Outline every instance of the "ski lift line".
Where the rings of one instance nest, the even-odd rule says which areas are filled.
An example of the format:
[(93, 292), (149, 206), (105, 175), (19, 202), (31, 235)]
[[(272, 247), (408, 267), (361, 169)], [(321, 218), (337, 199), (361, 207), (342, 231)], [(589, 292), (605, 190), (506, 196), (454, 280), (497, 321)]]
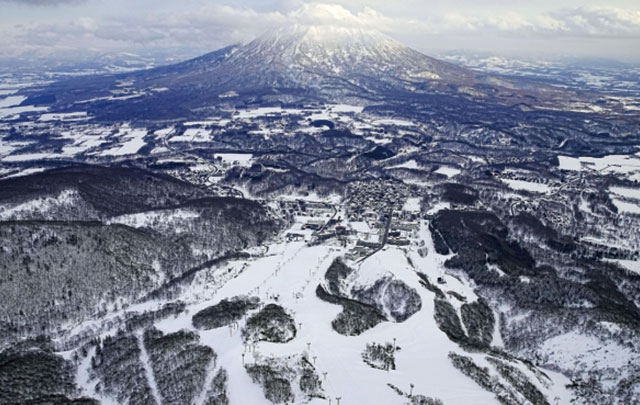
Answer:
[[(316, 361), (314, 365), (316, 371), (320, 371), (321, 369), (326, 370), (319, 373), (324, 377), (322, 381), (323, 390), (329, 399), (334, 395), (328, 395), (329, 392), (336, 392), (335, 388), (331, 382), (329, 378), (330, 373), (328, 373), (327, 368), (321, 367), (323, 362), (321, 357), (316, 356)], [(307, 356), (312, 355), (310, 350), (306, 352)]]

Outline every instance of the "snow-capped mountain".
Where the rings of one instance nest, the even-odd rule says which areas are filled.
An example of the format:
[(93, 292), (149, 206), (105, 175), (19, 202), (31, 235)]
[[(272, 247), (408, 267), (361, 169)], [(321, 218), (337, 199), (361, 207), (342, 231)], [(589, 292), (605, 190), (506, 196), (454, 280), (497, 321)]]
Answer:
[[(358, 84), (364, 86), (364, 91), (378, 87), (381, 83), (393, 83), (400, 88), (406, 87), (403, 83), (445, 82), (450, 83), (470, 82), (474, 77), (474, 73), (458, 66), (428, 57), (375, 30), (359, 27), (354, 28), (332, 25), (296, 25), (270, 31), (245, 45), (226, 49), (222, 58), (219, 51), (197, 59), (197, 64), (189, 63), (178, 65), (165, 71), (179, 75), (181, 83), (196, 81), (232, 90), (248, 88), (255, 92), (257, 86), (277, 88), (295, 88), (300, 87), (322, 89), (332, 82), (336, 88), (341, 83), (346, 89)], [(172, 77), (157, 78), (162, 81)]]
[(351, 28), (331, 25), (321, 26), (310, 26), (296, 25), (289, 28), (284, 28), (269, 32), (237, 50), (228, 61), (231, 64), (277, 67), (288, 69), (292, 72), (301, 71), (323, 75), (385, 75), (391, 78), (411, 80), (429, 80), (451, 79), (460, 80), (470, 77), (470, 72), (447, 63), (426, 56), (405, 46), (381, 32), (364, 28)]
[(271, 31), (243, 46), (232, 48), (221, 60), (218, 53), (211, 54), (211, 60), (202, 59), (198, 69), (180, 71), (184, 66), (177, 67), (181, 83), (196, 82), (214, 87), (223, 92), (235, 90), (255, 92), (257, 88), (268, 89), (303, 89), (307, 93), (313, 91), (326, 96), (337, 93), (342, 94), (352, 92), (378, 94), (386, 88), (408, 89), (425, 82), (430, 86), (441, 83), (459, 83), (471, 81), (474, 73), (457, 66), (428, 57), (403, 45), (384, 34), (370, 29), (333, 26), (296, 26)]
[[(55, 100), (52, 108), (66, 111), (77, 109), (78, 102), (91, 108), (93, 101), (102, 101), (95, 114), (126, 110), (139, 117), (148, 115), (160, 105), (169, 107), (163, 114), (187, 116), (194, 111), (214, 105), (243, 102), (255, 103), (256, 97), (266, 102), (295, 103), (316, 102), (353, 102), (368, 104), (375, 100), (396, 99), (402, 102), (417, 95), (445, 96), (457, 104), (461, 98), (503, 105), (516, 105), (521, 103), (551, 105), (576, 96), (568, 91), (535, 83), (476, 72), (457, 65), (429, 57), (404, 45), (382, 33), (367, 27), (351, 27), (330, 25), (296, 25), (271, 31), (244, 45), (231, 46), (182, 63), (138, 72), (61, 82), (26, 94), (32, 96), (26, 103), (38, 103), (44, 98), (48, 102)], [(104, 107), (105, 98), (118, 103)], [(114, 100), (110, 96), (123, 94), (126, 89), (125, 97)]]

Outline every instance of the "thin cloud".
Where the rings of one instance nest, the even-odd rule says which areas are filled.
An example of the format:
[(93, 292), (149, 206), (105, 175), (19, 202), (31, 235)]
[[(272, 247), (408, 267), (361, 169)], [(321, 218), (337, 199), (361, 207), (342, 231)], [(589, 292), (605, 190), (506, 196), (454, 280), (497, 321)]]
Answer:
[(0, 0), (0, 3), (12, 3), (27, 6), (57, 6), (67, 4), (75, 4), (84, 3), (89, 0)]
[[(485, 37), (487, 43), (501, 38), (515, 41), (542, 40), (550, 41), (565, 38), (595, 38), (611, 40), (631, 39), (640, 45), (640, 10), (609, 7), (591, 8), (563, 8), (534, 13), (517, 10), (485, 13), (448, 11), (437, 13), (407, 15), (385, 14), (383, 2), (375, 3), (375, 7), (344, 6), (332, 4), (302, 3), (293, 0), (281, 8), (269, 10), (215, 3), (171, 13), (158, 11), (143, 15), (134, 13), (119, 17), (56, 19), (52, 22), (40, 20), (0, 27), (0, 57), (18, 56), (22, 53), (37, 54), (54, 53), (61, 49), (69, 50), (100, 49), (106, 51), (142, 48), (148, 49), (187, 48), (201, 52), (213, 50), (234, 43), (246, 42), (269, 29), (288, 24), (320, 24), (357, 25), (375, 28), (414, 44), (420, 44), (422, 38), (437, 39), (437, 43), (446, 43), (453, 37), (477, 41)], [(77, 2), (83, 0), (25, 0), (0, 0), (32, 5)]]

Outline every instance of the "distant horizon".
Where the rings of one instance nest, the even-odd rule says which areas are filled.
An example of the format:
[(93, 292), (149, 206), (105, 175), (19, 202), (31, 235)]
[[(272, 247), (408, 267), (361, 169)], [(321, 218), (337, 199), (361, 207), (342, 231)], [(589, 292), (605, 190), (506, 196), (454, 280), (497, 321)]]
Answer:
[[(251, 40), (241, 42), (229, 43), (213, 49), (180, 47), (170, 48), (150, 48), (111, 50), (81, 49), (66, 53), (51, 55), (23, 55), (19, 57), (7, 58), (0, 57), (0, 70), (15, 67), (30, 67), (29, 72), (44, 72), (56, 66), (68, 68), (79, 68), (83, 65), (91, 62), (98, 63), (96, 57), (112, 60), (116, 63), (127, 62), (126, 56), (143, 59), (148, 59), (150, 63), (149, 67), (168, 65), (185, 61), (218, 51), (227, 47), (247, 45)], [(408, 45), (403, 41), (397, 40), (407, 46), (430, 57), (446, 60), (462, 58), (503, 58), (510, 61), (571, 64), (576, 63), (584, 63), (585, 67), (608, 66), (617, 66), (640, 67), (640, 57), (625, 60), (614, 57), (599, 55), (564, 54), (549, 52), (529, 52), (521, 50), (491, 50), (468, 48), (430, 48), (422, 49)]]
[(188, 0), (179, 5), (168, 1), (139, 0), (133, 3), (120, 0), (105, 2), (97, 0), (0, 0), (0, 62), (53, 60), (70, 61), (88, 55), (128, 52), (155, 55), (179, 51), (180, 58), (193, 57), (234, 44), (245, 43), (272, 28), (298, 23), (374, 27), (406, 45), (428, 55), (447, 53), (479, 53), (515, 57), (542, 57), (546, 59), (595, 59), (638, 64), (640, 57), (640, 7), (631, 0), (615, 0), (606, 2), (563, 0), (553, 2), (544, 0), (533, 5), (518, 1), (506, 4), (500, 0), (490, 0), (477, 7), (472, 0), (463, 0), (452, 6), (438, 0), (426, 6), (416, 0), (406, 0), (390, 6), (381, 1), (334, 0), (328, 3), (296, 0), (269, 0), (261, 2), (250, 0), (236, 2)]

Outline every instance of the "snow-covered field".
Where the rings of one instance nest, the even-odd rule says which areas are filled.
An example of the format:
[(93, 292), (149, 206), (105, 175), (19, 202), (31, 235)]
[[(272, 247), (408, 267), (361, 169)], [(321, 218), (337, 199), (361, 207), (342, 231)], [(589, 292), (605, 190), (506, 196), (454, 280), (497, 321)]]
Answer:
[(251, 154), (214, 154), (214, 158), (218, 159), (219, 158), (224, 162), (228, 164), (236, 164), (243, 167), (250, 167), (252, 163), (253, 155)]
[(4, 155), (9, 154), (18, 148), (18, 146), (14, 145), (7, 144), (3, 143), (0, 140), (0, 155)]
[(291, 110), (284, 110), (280, 107), (266, 107), (250, 110), (239, 110), (237, 113), (237, 119), (249, 119), (268, 116), (272, 116), (278, 114), (278, 115), (289, 112)]
[(607, 260), (614, 263), (615, 263), (626, 269), (639, 275), (640, 275), (640, 262), (636, 260), (629, 260), (611, 259)]
[(640, 189), (629, 188), (623, 187), (610, 187), (609, 190), (614, 194), (624, 197), (632, 199), (640, 200)]
[(620, 212), (636, 214), (640, 214), (640, 204), (624, 201), (615, 198), (611, 200), (613, 203)]
[(183, 134), (178, 136), (174, 136), (169, 139), (169, 142), (207, 142), (211, 141), (211, 131), (201, 128), (187, 128)]
[(32, 167), (34, 168), (30, 168), (23, 170), (17, 171), (9, 175), (4, 175), (9, 172), (10, 174), (11, 170), (5, 169), (0, 169), (0, 174), (3, 178), (3, 179), (15, 177), (20, 177), (42, 172), (46, 170), (45, 168), (41, 167)]
[(212, 120), (200, 121), (189, 121), (184, 123), (184, 126), (189, 127), (196, 126), (196, 127), (219, 126), (223, 127), (228, 125), (231, 121), (232, 120), (226, 119), (210, 119)]
[(399, 119), (382, 119), (378, 120), (374, 120), (373, 124), (379, 126), (391, 126), (410, 127), (417, 126), (417, 124), (413, 122)]
[(145, 144), (144, 138), (147, 134), (147, 129), (132, 129), (125, 125), (116, 136), (120, 139), (121, 144), (101, 153), (100, 156), (124, 156), (137, 153)]
[(420, 167), (416, 161), (412, 159), (405, 162), (401, 164), (389, 167), (389, 169), (403, 169), (401, 168), (408, 169), (420, 169)]
[(0, 108), (4, 108), (8, 107), (17, 106), (21, 104), (25, 99), (26, 101), (26, 97), (22, 96), (9, 96), (2, 99), (0, 99)]
[(5, 120), (13, 120), (18, 119), (20, 114), (30, 112), (43, 112), (48, 110), (48, 107), (21, 106), (7, 106), (9, 107), (0, 108), (0, 119)]
[[(170, 144), (185, 143), (195, 144), (213, 142), (224, 128), (242, 128), (249, 124), (248, 134), (267, 139), (272, 137), (298, 133), (319, 134), (332, 128), (332, 123), (342, 126), (376, 144), (389, 144), (396, 134), (388, 133), (390, 127), (402, 127), (405, 132), (417, 124), (397, 119), (375, 117), (364, 112), (364, 107), (344, 104), (329, 104), (322, 106), (295, 108), (269, 107), (253, 109), (239, 109), (222, 118), (215, 117), (181, 123), (186, 128), (179, 133), (174, 126), (153, 131), (154, 141), (164, 145), (155, 145), (150, 154), (161, 154), (175, 152)], [(52, 129), (52, 139), (70, 139), (73, 143), (65, 142), (61, 148), (47, 147), (30, 148), (28, 153), (6, 156), (25, 146), (29, 146), (30, 142), (22, 143), (0, 141), (0, 158), (7, 162), (79, 158), (83, 153), (85, 158), (96, 157), (125, 157), (136, 153), (147, 144), (144, 138), (149, 134), (145, 128), (136, 128), (133, 123), (126, 122), (112, 126), (105, 126), (92, 121), (92, 117), (85, 111), (66, 113), (47, 112), (45, 107), (19, 106), (26, 99), (22, 96), (8, 95), (0, 100), (0, 118), (15, 119), (23, 112), (34, 112), (33, 121), (19, 124), (29, 131), (38, 126), (50, 125)], [(127, 86), (118, 89), (107, 99), (136, 97), (140, 94), (129, 94)], [(418, 168), (418, 162), (409, 161), (398, 168)], [(226, 163), (233, 159), (243, 165), (248, 165), (248, 160), (222, 157)], [(297, 121), (298, 128), (294, 131), (290, 130), (286, 120)], [(322, 127), (312, 123), (318, 120), (330, 121)]]
[(20, 104), (26, 100), (27, 98), (23, 96), (17, 96), (11, 95), (30, 84), (25, 83), (12, 83), (11, 86), (7, 86), (7, 82), (2, 85), (10, 88), (0, 90), (0, 120), (14, 120), (19, 118), (19, 114), (29, 112), (39, 112), (46, 111), (48, 107), (21, 106)]
[(442, 174), (450, 178), (454, 177), (460, 174), (461, 170), (459, 169), (447, 166), (442, 166), (435, 171), (435, 173)]
[(619, 211), (625, 213), (640, 214), (640, 189), (629, 188), (625, 187), (610, 187), (609, 189), (612, 201)]
[(5, 162), (11, 162), (32, 161), (43, 160), (48, 158), (55, 157), (52, 153), (29, 153), (27, 154), (13, 155), (7, 156), (2, 159)]
[(591, 170), (599, 172), (603, 175), (612, 174), (625, 177), (631, 180), (640, 180), (640, 156), (635, 155), (610, 155), (600, 158), (582, 157), (576, 158), (565, 156), (558, 156), (560, 169), (568, 171), (580, 171)]
[(342, 105), (329, 105), (329, 110), (335, 113), (353, 113), (358, 114), (363, 112), (364, 108), (364, 107), (360, 106)]
[(519, 180), (507, 179), (503, 179), (501, 180), (511, 188), (515, 190), (532, 191), (530, 192), (542, 193), (546, 194), (551, 192), (551, 187), (543, 183), (539, 183), (535, 182)]
[(410, 212), (416, 212), (414, 213), (420, 212), (421, 208), (421, 199), (419, 198), (409, 198), (405, 204), (403, 208), (403, 210)]
[[(262, 119), (272, 117), (301, 116), (311, 121), (323, 120), (334, 121), (351, 122), (353, 114), (358, 115), (362, 113), (365, 107), (360, 106), (356, 106), (339, 104), (337, 105), (329, 104), (319, 108), (305, 108), (301, 109), (293, 108), (271, 107), (266, 107), (254, 109), (238, 110), (234, 113), (232, 120), (249, 121)], [(381, 125), (385, 122), (381, 121)]]

